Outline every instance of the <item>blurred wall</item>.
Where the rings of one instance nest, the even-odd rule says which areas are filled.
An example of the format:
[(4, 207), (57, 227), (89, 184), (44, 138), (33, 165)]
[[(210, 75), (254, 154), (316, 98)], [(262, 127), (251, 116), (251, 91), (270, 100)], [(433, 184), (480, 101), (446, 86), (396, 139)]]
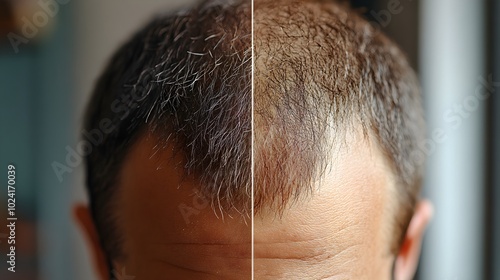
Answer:
[(490, 73), (485, 73), (485, 1), (454, 0), (421, 0), (420, 35), (421, 33), (420, 50), (421, 80), (423, 88), (428, 121), (428, 138), (421, 148), (429, 156), (424, 188), (424, 195), (431, 199), (435, 207), (435, 214), (426, 236), (421, 266), (421, 279), (438, 280), (471, 279), (485, 279), (483, 263), (488, 260), (484, 259), (485, 171), (485, 105), (490, 102), (491, 92), (487, 80)]
[[(22, 32), (14, 28), (7, 31), (19, 34), (28, 34), (17, 47), (9, 41), (7, 35), (3, 34), (0, 40), (2, 44), (0, 50), (0, 107), (1, 115), (0, 128), (0, 161), (2, 168), (13, 163), (16, 167), (16, 244), (16, 273), (7, 272), (3, 257), (1, 266), (0, 279), (24, 280), (29, 279), (70, 279), (72, 265), (70, 255), (70, 214), (69, 210), (71, 189), (70, 180), (59, 180), (53, 171), (51, 163), (65, 157), (66, 153), (64, 147), (72, 142), (67, 131), (72, 125), (72, 82), (70, 73), (73, 66), (71, 52), (72, 28), (69, 8), (53, 10), (49, 16), (37, 2), (23, 1), (32, 5), (29, 13), (13, 15), (13, 21), (29, 21), (30, 32)], [(2, 215), (6, 214), (3, 196), (0, 203)], [(7, 190), (2, 181), (1, 190)], [(0, 240), (1, 245), (6, 244)]]

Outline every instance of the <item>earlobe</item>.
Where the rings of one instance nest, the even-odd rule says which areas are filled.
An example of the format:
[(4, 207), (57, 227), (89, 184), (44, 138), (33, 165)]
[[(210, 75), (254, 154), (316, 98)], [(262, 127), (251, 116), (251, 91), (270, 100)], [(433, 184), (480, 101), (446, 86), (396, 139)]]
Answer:
[(418, 203), (414, 214), (408, 227), (404, 240), (397, 257), (394, 269), (394, 275), (396, 280), (404, 280), (413, 279), (418, 264), (422, 242), (425, 230), (433, 214), (433, 208), (431, 202), (424, 200)]
[(80, 204), (73, 207), (73, 215), (77, 223), (80, 227), (85, 235), (91, 251), (94, 265), (97, 270), (99, 275), (101, 279), (106, 279), (109, 275), (109, 271), (106, 258), (100, 244), (98, 235), (89, 210), (87, 206)]

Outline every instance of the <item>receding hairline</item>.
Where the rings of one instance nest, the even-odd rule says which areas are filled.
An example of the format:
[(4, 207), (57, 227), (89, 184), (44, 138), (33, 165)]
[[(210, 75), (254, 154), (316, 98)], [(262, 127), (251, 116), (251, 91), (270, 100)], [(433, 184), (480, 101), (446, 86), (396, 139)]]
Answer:
[[(411, 157), (424, 133), (418, 82), (404, 55), (395, 44), (359, 16), (344, 5), (333, 2), (317, 1), (278, 1), (257, 0), (255, 4), (254, 23), (255, 72), (254, 76), (255, 126), (257, 136), (255, 158), (256, 205), (260, 207), (271, 201), (281, 208), (287, 203), (311, 192), (311, 183), (321, 177), (328, 158), (324, 152), (335, 142), (342, 142), (342, 135), (357, 123), (361, 123), (364, 133), (373, 135), (399, 185), (397, 197), (401, 208), (394, 223), (397, 239), (401, 236), (412, 213), (421, 178), (421, 164)], [(324, 131), (337, 131), (335, 139), (327, 139)], [(283, 175), (271, 178), (273, 171)], [(284, 185), (279, 177), (288, 178)], [(271, 188), (272, 183), (279, 191)]]

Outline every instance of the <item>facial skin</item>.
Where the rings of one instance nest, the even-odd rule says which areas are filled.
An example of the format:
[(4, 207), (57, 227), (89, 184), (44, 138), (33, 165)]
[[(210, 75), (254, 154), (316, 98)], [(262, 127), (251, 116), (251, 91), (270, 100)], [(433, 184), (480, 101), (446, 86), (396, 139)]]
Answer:
[[(350, 146), (334, 150), (332, 154), (332, 164), (324, 178), (316, 186), (316, 191), (308, 197), (301, 198), (294, 202), (279, 216), (269, 208), (254, 218), (254, 251), (255, 279), (390, 279), (394, 262), (394, 279), (412, 279), (416, 267), (423, 230), (431, 216), (432, 209), (427, 201), (420, 203), (412, 220), (399, 256), (390, 255), (391, 234), (390, 219), (394, 213), (394, 181), (387, 164), (373, 140), (365, 138), (359, 133), (348, 133), (346, 141)], [(124, 251), (128, 257), (114, 264), (117, 271), (124, 267), (127, 274), (135, 276), (139, 279), (251, 279), (251, 233), (250, 220), (237, 213), (225, 213), (224, 218), (210, 207), (202, 196), (197, 195), (198, 186), (195, 180), (183, 178), (179, 163), (183, 162), (180, 156), (172, 157), (172, 148), (155, 152), (155, 136), (146, 136), (133, 146), (121, 172), (120, 194), (116, 204), (120, 225), (123, 230)], [(95, 263), (100, 269), (102, 277), (106, 279), (105, 259), (99, 247), (89, 214), (85, 207), (79, 206), (76, 210), (76, 215), (93, 245)], [(181, 213), (179, 205), (184, 205), (189, 211)]]
[(295, 202), (281, 215), (277, 216), (275, 211), (267, 211), (255, 218), (255, 260), (255, 279), (393, 279), (412, 279), (417, 266), (423, 232), (432, 214), (432, 208), (429, 202), (421, 201), (418, 205), (403, 242), (402, 247), (397, 257), (390, 253), (390, 245), (394, 236), (392, 236), (391, 219), (397, 211), (395, 197), (397, 187), (391, 169), (371, 136), (366, 139), (360, 130), (354, 133), (348, 133), (345, 142), (349, 145), (332, 150), (332, 163), (322, 180), (316, 184), (314, 193), (306, 198), (300, 198)]
[[(223, 216), (209, 205), (209, 201), (200, 195), (198, 183), (191, 178), (184, 178), (182, 171), (182, 158), (178, 155), (173, 157), (172, 148), (156, 151), (155, 146), (159, 140), (151, 135), (144, 137), (134, 145), (125, 161), (120, 175), (119, 194), (115, 205), (124, 242), (123, 248), (127, 257), (115, 265), (118, 272), (123, 266), (128, 274), (140, 279), (251, 279), (251, 219), (236, 212), (224, 212)], [(84, 223), (84, 227), (89, 227)]]
[(332, 150), (331, 163), (323, 179), (315, 184), (315, 191), (308, 197), (297, 198), (281, 215), (277, 215), (275, 210), (269, 209), (255, 217), (254, 245), (255, 249), (255, 279), (390, 279), (393, 272), (395, 279), (412, 279), (416, 268), (423, 231), (432, 214), (432, 208), (426, 200), (419, 203), (398, 256), (390, 254), (390, 245), (393, 241), (391, 221), (395, 214), (397, 204), (395, 198), (397, 188), (391, 169), (371, 136), (366, 139), (360, 130), (354, 133), (348, 133), (345, 142), (349, 144)]
[(363, 138), (362, 134), (349, 133), (346, 142), (350, 146), (337, 149), (332, 153), (332, 163), (322, 181), (316, 183), (315, 190), (309, 197), (300, 198), (279, 217), (269, 210), (255, 219), (255, 262), (257, 279), (361, 279), (369, 275), (376, 279), (390, 279), (392, 257), (389, 253), (390, 235), (390, 215), (393, 199), (394, 181), (382, 155), (372, 141)]

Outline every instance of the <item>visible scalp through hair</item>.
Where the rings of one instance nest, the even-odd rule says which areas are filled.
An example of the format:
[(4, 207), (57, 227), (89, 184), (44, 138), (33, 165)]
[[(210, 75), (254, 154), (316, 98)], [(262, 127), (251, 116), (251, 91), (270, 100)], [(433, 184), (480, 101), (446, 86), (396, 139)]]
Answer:
[(254, 25), (255, 70), (254, 74), (255, 162), (255, 213), (268, 206), (283, 210), (286, 205), (295, 199), (312, 192), (313, 183), (319, 180), (332, 160), (330, 151), (334, 145), (341, 145), (346, 131), (362, 126), (365, 135), (372, 134), (385, 154), (397, 180), (397, 201), (398, 209), (394, 221), (395, 242), (390, 250), (396, 250), (411, 216), (419, 190), (422, 163), (421, 158), (416, 156), (417, 146), (425, 135), (418, 82), (405, 57), (395, 44), (346, 6), (332, 1), (255, 0)]

